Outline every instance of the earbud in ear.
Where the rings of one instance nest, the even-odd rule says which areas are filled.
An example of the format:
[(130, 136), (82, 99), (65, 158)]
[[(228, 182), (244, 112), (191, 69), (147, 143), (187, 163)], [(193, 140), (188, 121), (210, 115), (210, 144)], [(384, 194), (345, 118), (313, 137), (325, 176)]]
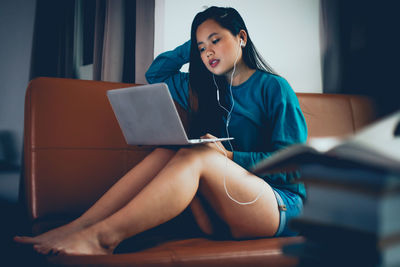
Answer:
[(245, 43), (244, 43), (243, 39), (240, 39), (240, 45), (241, 47), (245, 47)]

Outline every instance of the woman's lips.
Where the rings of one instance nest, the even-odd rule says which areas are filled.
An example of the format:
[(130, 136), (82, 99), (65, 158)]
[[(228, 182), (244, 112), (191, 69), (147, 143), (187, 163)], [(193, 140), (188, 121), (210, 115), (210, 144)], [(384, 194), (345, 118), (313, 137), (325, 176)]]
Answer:
[(219, 64), (220, 60), (216, 59), (211, 60), (209, 61), (209, 65), (213, 68), (214, 68)]

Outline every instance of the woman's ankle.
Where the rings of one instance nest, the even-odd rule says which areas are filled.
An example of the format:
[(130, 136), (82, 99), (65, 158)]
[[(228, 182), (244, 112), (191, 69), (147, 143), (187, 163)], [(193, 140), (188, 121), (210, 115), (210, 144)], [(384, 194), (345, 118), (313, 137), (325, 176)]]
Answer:
[(92, 226), (93, 229), (96, 233), (97, 238), (99, 242), (100, 246), (107, 250), (112, 251), (116, 248), (119, 243), (123, 240), (123, 238), (114, 228), (109, 226), (108, 224), (103, 221)]

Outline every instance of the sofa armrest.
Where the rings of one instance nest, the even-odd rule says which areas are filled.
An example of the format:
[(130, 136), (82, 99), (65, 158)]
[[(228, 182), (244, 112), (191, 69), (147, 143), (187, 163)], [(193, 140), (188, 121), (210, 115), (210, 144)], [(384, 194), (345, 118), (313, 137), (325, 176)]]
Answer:
[(107, 90), (125, 87), (135, 86), (131, 84), (52, 78), (38, 78), (31, 81), (26, 92), (25, 108), (24, 151), (24, 165), (25, 169), (24, 180), (24, 194), (29, 216), (32, 220), (39, 220), (49, 216), (62, 216), (67, 215), (72, 217), (81, 213), (89, 207), (114, 183), (143, 158), (155, 148), (150, 146), (137, 147), (127, 145), (106, 95)]

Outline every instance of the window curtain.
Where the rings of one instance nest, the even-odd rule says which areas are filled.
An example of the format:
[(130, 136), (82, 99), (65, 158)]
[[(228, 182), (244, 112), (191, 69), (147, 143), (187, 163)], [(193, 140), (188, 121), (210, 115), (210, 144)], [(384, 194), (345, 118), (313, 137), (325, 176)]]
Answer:
[(31, 64), (30, 79), (41, 76), (52, 77), (74, 78), (73, 67), (73, 47), (74, 25), (74, 14), (75, 0), (67, 1), (37, 0), (36, 4), (35, 19), (33, 42)]
[[(96, 2), (101, 4), (104, 9), (103, 28), (95, 33), (101, 33), (95, 37), (95, 42), (102, 42), (102, 50), (96, 52), (102, 54), (95, 57), (102, 60), (97, 61), (98, 65), (93, 67), (97, 69), (95, 73), (98, 75), (93, 78), (96, 80), (102, 80), (106, 81), (119, 82), (123, 80), (123, 73), (125, 49), (125, 22), (126, 14), (124, 13), (125, 7), (125, 1), (121, 0), (103, 1), (100, 0)], [(134, 50), (134, 43), (130, 48), (130, 49)], [(132, 35), (135, 33), (129, 33)], [(129, 63), (133, 64), (135, 63), (131, 62)]]
[(60, 0), (56, 1), (48, 0), (38, 0), (36, 10), (36, 20), (35, 24), (31, 71), (31, 79), (39, 76), (71, 78), (132, 83), (146, 83), (144, 73), (150, 65), (153, 59), (154, 49), (154, 0)]
[(146, 84), (145, 73), (152, 62), (154, 58), (154, 39), (155, 27), (154, 23), (155, 1), (153, 0), (136, 0), (136, 47), (135, 52), (136, 56), (135, 61), (135, 71), (136, 83)]
[(321, 0), (320, 11), (320, 32), (321, 52), (321, 56), (323, 91), (326, 93), (337, 93), (341, 86), (341, 63), (340, 36), (339, 25), (340, 21), (339, 16), (339, 7), (337, 1)]
[(355, 0), (351, 1), (341, 0), (321, 0), (320, 12), (321, 32), (321, 51), (323, 83), (323, 92), (328, 93), (338, 93), (366, 95), (374, 100), (377, 106), (378, 117), (386, 115), (400, 109), (400, 103), (398, 96), (400, 91), (398, 79), (399, 45), (398, 30), (399, 20), (396, 12), (395, 1), (385, 1)]

